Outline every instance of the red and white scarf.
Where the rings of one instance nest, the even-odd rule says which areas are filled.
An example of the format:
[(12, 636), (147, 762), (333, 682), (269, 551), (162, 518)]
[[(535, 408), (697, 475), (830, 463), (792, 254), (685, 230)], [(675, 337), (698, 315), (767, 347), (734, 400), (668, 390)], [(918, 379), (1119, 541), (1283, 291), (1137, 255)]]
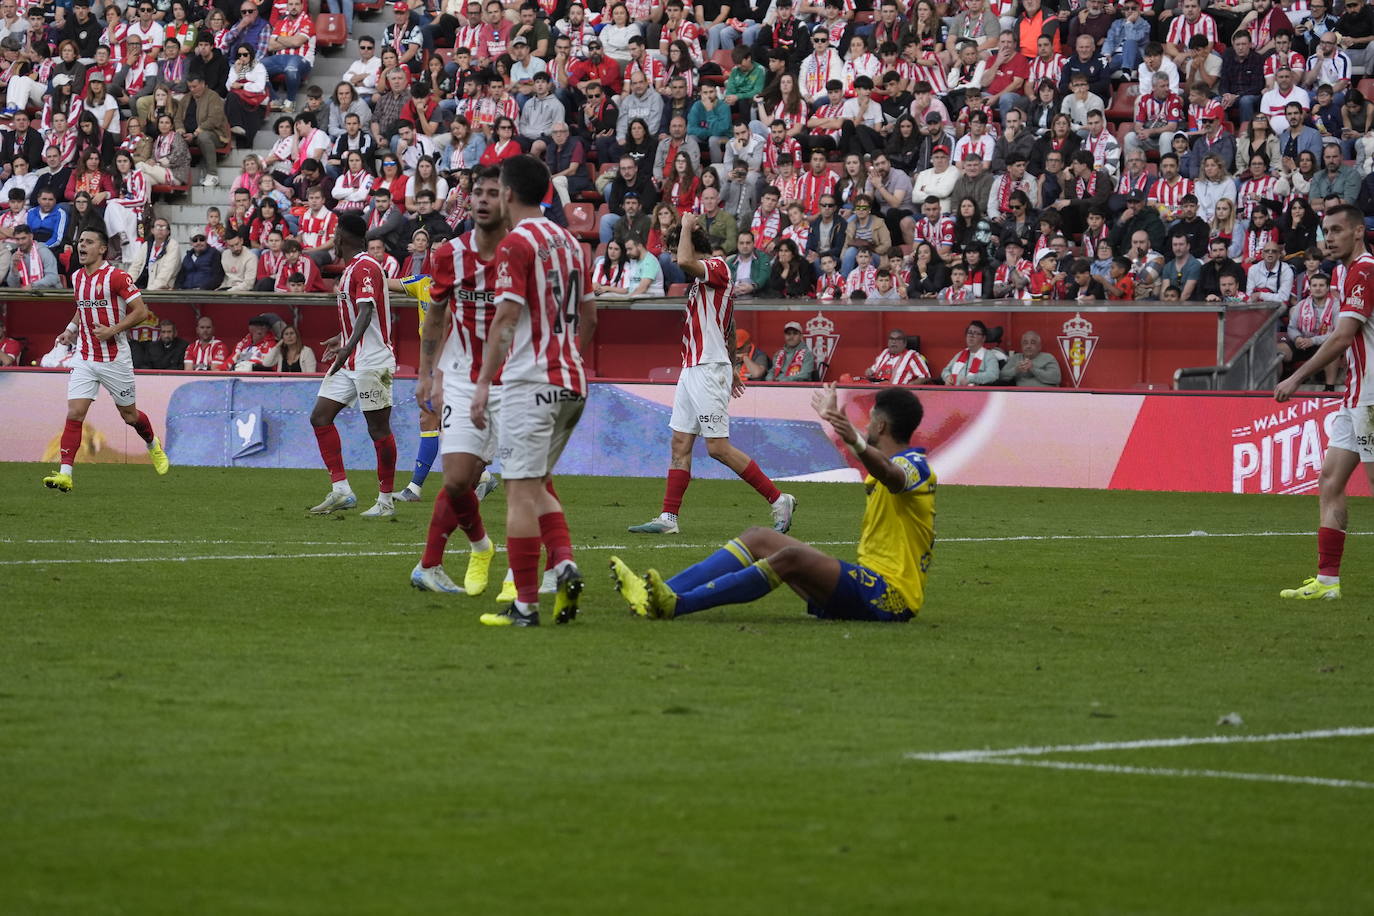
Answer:
[(773, 374), (778, 377), (789, 378), (799, 375), (802, 369), (804, 358), (808, 351), (805, 346), (798, 346), (790, 359), (786, 361), (786, 367), (784, 371), (784, 359), (787, 350), (779, 350), (774, 359)]

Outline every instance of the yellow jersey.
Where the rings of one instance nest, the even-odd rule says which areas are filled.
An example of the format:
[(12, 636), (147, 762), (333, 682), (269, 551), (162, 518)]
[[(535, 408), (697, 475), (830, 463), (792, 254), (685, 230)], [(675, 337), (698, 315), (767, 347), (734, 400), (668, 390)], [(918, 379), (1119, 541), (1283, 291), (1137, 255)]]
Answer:
[(906, 485), (900, 493), (893, 493), (871, 476), (865, 479), (867, 498), (858, 548), (858, 563), (880, 574), (905, 600), (907, 608), (915, 614), (923, 605), (925, 580), (933, 556), (936, 476), (927, 463), (924, 449), (912, 448), (895, 455), (891, 460), (906, 476)]
[(419, 317), (419, 332), (422, 337), (427, 308), (433, 302), (430, 292), (432, 280), (427, 274), (417, 276), (401, 278), (401, 283), (406, 292), (416, 298)]

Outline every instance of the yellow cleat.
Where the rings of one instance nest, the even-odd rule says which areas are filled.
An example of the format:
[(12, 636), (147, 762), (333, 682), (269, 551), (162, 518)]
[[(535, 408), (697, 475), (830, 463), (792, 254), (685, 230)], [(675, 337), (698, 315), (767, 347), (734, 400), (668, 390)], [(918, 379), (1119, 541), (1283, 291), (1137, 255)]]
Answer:
[(657, 619), (674, 619), (678, 597), (662, 578), (656, 569), (648, 569), (645, 575), (645, 583), (648, 596), (648, 616)]
[(50, 476), (43, 478), (43, 482), (44, 486), (50, 489), (55, 489), (61, 492), (70, 492), (73, 487), (73, 483), (71, 475), (56, 471)]
[[(471, 551), (464, 577), (463, 587), (468, 596), (477, 596), (482, 594), (488, 586), (489, 578), (489, 569), (495, 554), (494, 543), (484, 551)], [(515, 600), (513, 595), (510, 600)]]
[(643, 617), (649, 616), (649, 596), (643, 580), (637, 575), (617, 556), (611, 556), (610, 564), (613, 586), (636, 615)]
[(1335, 600), (1341, 598), (1341, 591), (1339, 583), (1329, 585), (1321, 584), (1315, 576), (1305, 580), (1302, 586), (1298, 588), (1281, 590), (1280, 597), (1287, 599), (1314, 600)]
[(522, 627), (540, 626), (540, 619), (538, 609), (533, 607), (526, 611), (520, 611), (513, 602), (501, 612), (481, 614), (478, 621), (484, 626), (505, 627), (509, 626)]
[(516, 587), (513, 578), (508, 574), (496, 599), (498, 604), (507, 604), (516, 600), (518, 596)]
[(159, 439), (155, 436), (148, 448), (148, 452), (154, 469), (158, 475), (166, 475), (170, 467), (170, 462), (165, 452)]

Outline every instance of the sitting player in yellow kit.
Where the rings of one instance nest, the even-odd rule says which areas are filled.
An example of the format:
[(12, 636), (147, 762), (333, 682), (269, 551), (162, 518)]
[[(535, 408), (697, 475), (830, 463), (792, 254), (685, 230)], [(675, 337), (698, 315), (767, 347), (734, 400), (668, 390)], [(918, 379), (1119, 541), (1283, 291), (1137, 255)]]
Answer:
[(807, 611), (817, 618), (906, 622), (921, 609), (934, 540), (934, 495), (936, 480), (922, 449), (909, 446), (924, 413), (920, 401), (910, 390), (889, 387), (876, 394), (866, 438), (860, 435), (839, 407), (833, 383), (816, 392), (811, 404), (865, 466), (867, 499), (855, 564), (836, 559), (801, 541), (768, 528), (750, 528), (710, 556), (665, 581), (653, 568), (641, 579), (617, 556), (610, 560), (615, 586), (636, 614), (665, 620), (722, 605), (755, 601), (785, 583), (808, 602)]

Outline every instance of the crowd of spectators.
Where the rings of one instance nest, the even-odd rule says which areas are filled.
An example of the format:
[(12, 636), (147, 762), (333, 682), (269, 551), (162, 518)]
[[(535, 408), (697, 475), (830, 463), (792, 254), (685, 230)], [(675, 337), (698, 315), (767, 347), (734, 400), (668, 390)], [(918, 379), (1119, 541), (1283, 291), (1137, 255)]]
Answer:
[[(337, 214), (357, 211), (367, 218), (369, 247), (393, 275), (425, 271), (431, 247), (468, 227), (467, 197), (474, 171), (525, 151), (545, 159), (554, 177), (547, 213), (565, 223), (572, 204), (588, 204), (600, 217), (581, 232), (594, 250), (596, 291), (603, 296), (662, 296), (684, 280), (666, 244), (682, 212), (697, 211), (719, 254), (727, 256), (737, 295), (840, 301), (937, 298), (943, 301), (1057, 299), (1263, 301), (1311, 316), (1312, 278), (1331, 273), (1321, 248), (1320, 213), (1340, 201), (1374, 212), (1374, 103), (1358, 89), (1359, 74), (1374, 61), (1374, 9), (1357, 0), (1333, 10), (1326, 0), (1060, 0), (879, 0), (859, 11), (853, 0), (631, 1), (408, 0), (383, 6), (378, 22), (353, 22), (351, 0), (325, 0), (355, 34), (357, 55), (335, 86), (311, 83), (318, 53), (315, 16), (300, 0), (196, 5), (187, 0), (0, 2), (0, 83), (6, 103), (0, 149), (0, 269), (8, 286), (64, 286), (76, 232), (96, 224), (111, 234), (117, 259), (147, 289), (318, 291), (330, 288)], [(192, 183), (225, 188), (227, 203), (206, 210), (203, 229), (178, 240), (153, 196)], [(275, 139), (231, 169), (223, 157), (234, 143), (248, 150), (264, 125)], [(305, 356), (283, 340), (279, 359)]]

